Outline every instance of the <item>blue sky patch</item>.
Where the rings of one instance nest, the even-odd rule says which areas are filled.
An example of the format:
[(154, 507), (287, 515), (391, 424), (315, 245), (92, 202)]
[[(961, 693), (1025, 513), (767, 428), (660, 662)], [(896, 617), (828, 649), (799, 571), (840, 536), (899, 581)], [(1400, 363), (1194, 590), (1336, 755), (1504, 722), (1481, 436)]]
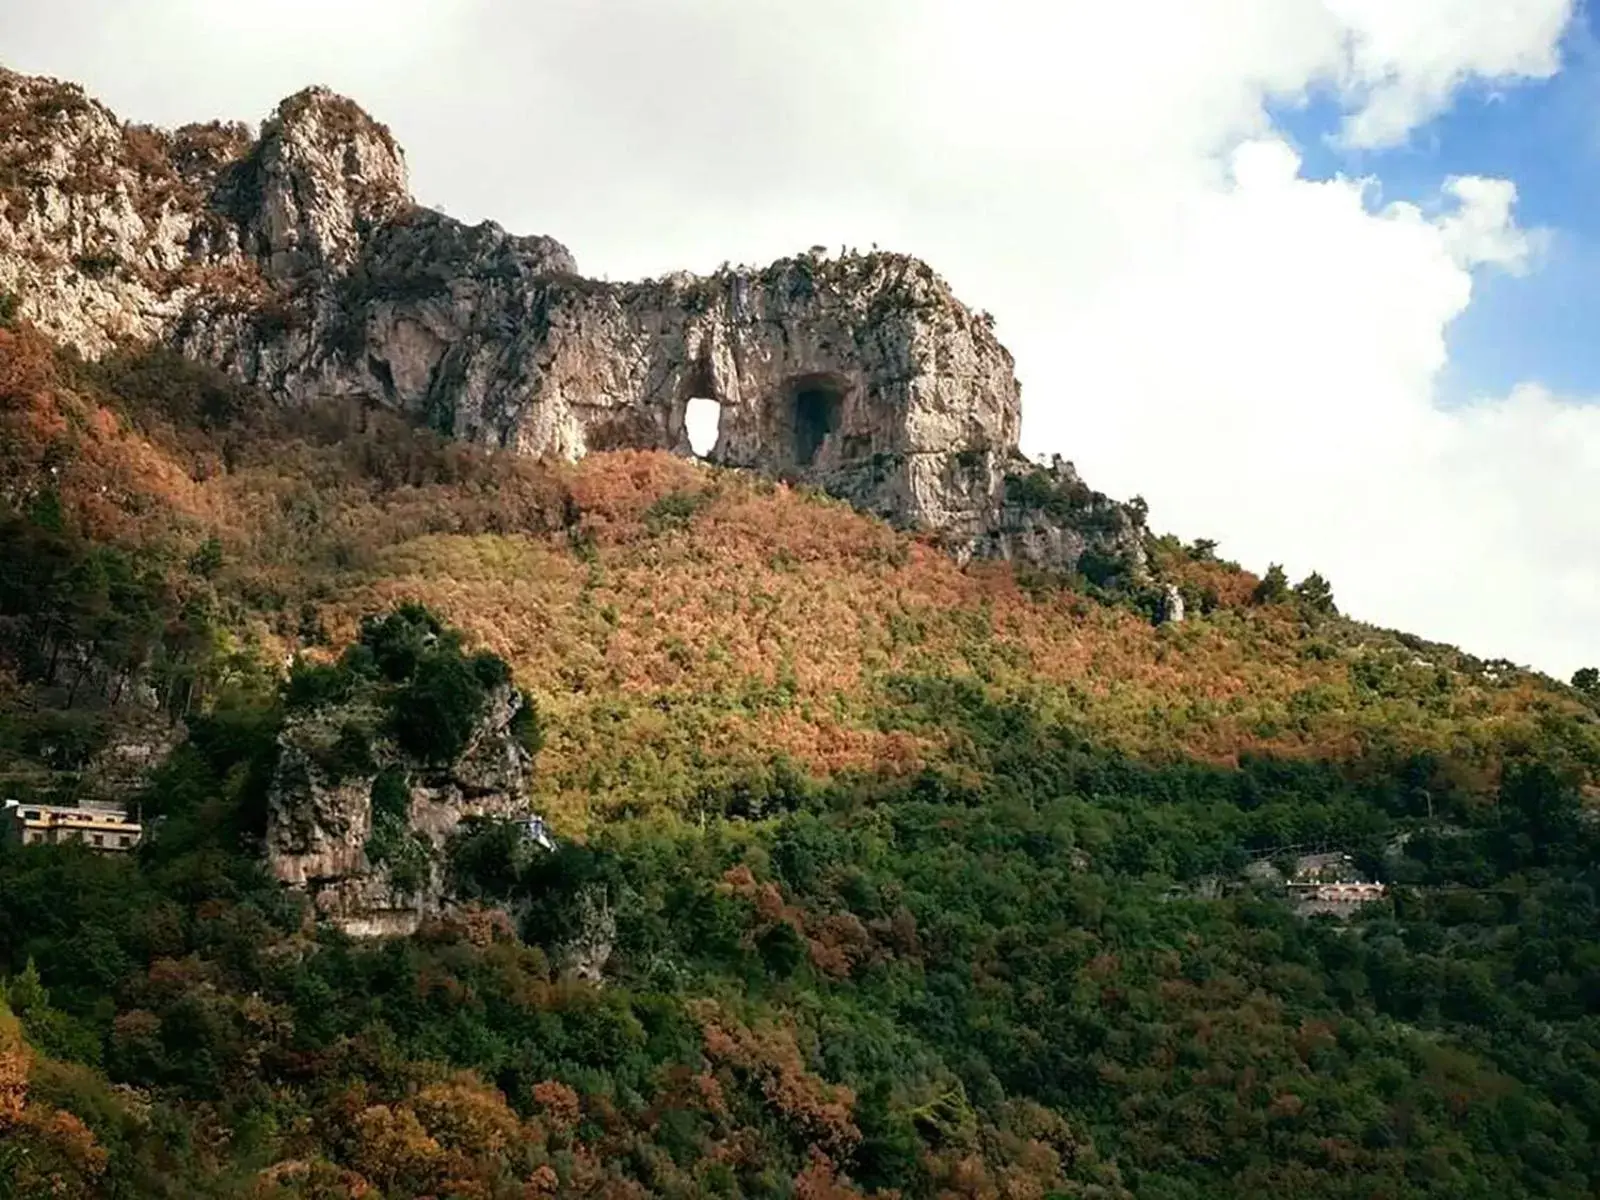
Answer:
[(1454, 404), (1506, 393), (1519, 382), (1538, 382), (1565, 396), (1600, 398), (1600, 354), (1596, 354), (1595, 326), (1600, 309), (1600, 42), (1595, 11), (1585, 11), (1564, 42), (1562, 71), (1550, 81), (1463, 90), (1451, 110), (1415, 132), (1405, 145), (1380, 151), (1346, 151), (1333, 144), (1343, 113), (1335, 95), (1319, 93), (1303, 106), (1277, 106), (1272, 117), (1302, 154), (1307, 178), (1370, 177), (1379, 180), (1378, 200), (1407, 200), (1435, 209), (1442, 183), (1453, 175), (1478, 175), (1513, 179), (1519, 187), (1517, 218), (1522, 227), (1550, 230), (1550, 244), (1522, 277), (1491, 269), (1478, 271), (1472, 307), (1448, 331), (1450, 364), (1441, 381), (1441, 402)]

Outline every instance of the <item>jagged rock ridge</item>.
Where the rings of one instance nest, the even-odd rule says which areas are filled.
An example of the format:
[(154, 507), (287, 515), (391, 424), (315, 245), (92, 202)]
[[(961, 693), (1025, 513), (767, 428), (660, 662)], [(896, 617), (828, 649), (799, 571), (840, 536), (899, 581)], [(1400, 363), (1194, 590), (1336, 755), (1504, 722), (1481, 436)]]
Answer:
[(809, 482), (902, 526), (939, 532), (955, 553), (1022, 557), (1041, 566), (1073, 570), (1087, 552), (1139, 571), (1143, 557), (1139, 514), (1086, 490), (1068, 465), (1042, 471), (1017, 453), (1021, 405), (1010, 353), (925, 263), (901, 255), (797, 256), (764, 268), (615, 285), (581, 278), (567, 248), (547, 237), (516, 237), (490, 222), (472, 228), (410, 200), (404, 155), (390, 133), (351, 101), (314, 87), (284, 101), (255, 137), (242, 125), (191, 125), (169, 132), (127, 125), (72, 85), (0, 72), (0, 289), (20, 296), (23, 315), (90, 356), (126, 341), (162, 341), (292, 400), (335, 394), (386, 404), (464, 440), (566, 458), (624, 446), (690, 453), (684, 413), (697, 396), (722, 405), (713, 461)]

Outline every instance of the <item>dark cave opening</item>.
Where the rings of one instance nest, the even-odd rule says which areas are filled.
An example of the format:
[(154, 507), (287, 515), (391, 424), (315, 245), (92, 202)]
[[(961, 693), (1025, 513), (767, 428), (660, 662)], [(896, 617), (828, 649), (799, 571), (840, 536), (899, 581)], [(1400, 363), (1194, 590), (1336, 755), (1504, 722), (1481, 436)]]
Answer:
[(824, 382), (806, 381), (796, 387), (794, 394), (794, 414), (795, 458), (798, 465), (804, 467), (812, 464), (826, 439), (839, 425), (842, 397), (839, 389)]

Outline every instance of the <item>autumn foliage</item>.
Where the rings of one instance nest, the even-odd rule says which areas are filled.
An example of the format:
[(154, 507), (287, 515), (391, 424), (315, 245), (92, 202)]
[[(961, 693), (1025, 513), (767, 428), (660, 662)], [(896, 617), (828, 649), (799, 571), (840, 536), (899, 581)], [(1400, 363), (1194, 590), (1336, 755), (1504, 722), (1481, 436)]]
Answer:
[(35, 1057), (25, 1042), (18, 1019), (0, 1001), (0, 1187), (9, 1185), (12, 1195), (90, 1199), (100, 1194), (99, 1181), (109, 1157), (79, 1117), (29, 1097), (29, 1084)]
[[(1537, 737), (1541, 722), (1583, 706), (1523, 672), (1498, 673), (1445, 647), (1414, 648), (1338, 618), (1310, 620), (1290, 607), (1252, 605), (1256, 577), (1168, 539), (1153, 548), (1153, 569), (1189, 597), (1190, 620), (1172, 627), (991, 564), (961, 568), (939, 550), (824, 498), (658, 453), (597, 454), (575, 466), (538, 463), (447, 442), (383, 413), (340, 403), (292, 411), (169, 354), (122, 357), (92, 368), (62, 363), (46, 341), (26, 329), (0, 329), (0, 457), (13, 506), (53, 496), (74, 528), (154, 553), (180, 590), (212, 592), (234, 634), (277, 656), (348, 641), (361, 614), (421, 600), (510, 662), (549, 718), (538, 803), (567, 828), (659, 805), (691, 813), (739, 779), (858, 773), (901, 775), (961, 761), (966, 749), (938, 722), (908, 722), (895, 700), (906, 680), (952, 680), (981, 689), (992, 701), (1022, 703), (1131, 754), (1232, 763), (1251, 753), (1342, 760), (1372, 753), (1444, 752), (1491, 779), (1502, 750)], [(211, 543), (219, 565), (202, 581), (181, 569)]]
[[(1272, 589), (1204, 544), (1153, 537), (1144, 593), (970, 563), (816, 493), (655, 453), (599, 453), (578, 464), (538, 462), (451, 442), (380, 409), (340, 401), (285, 407), (172, 355), (130, 352), (83, 364), (23, 327), (0, 326), (0, 785), (26, 798), (89, 795), (116, 735), (160, 733), (171, 742), (134, 790), (153, 834), (138, 854), (104, 859), (80, 847), (0, 847), (0, 1038), (0, 1182), (18, 1196), (185, 1195), (284, 1200), (726, 1197), (1035, 1200), (1058, 1197), (1590, 1195), (1600, 1176), (1594, 822), (1600, 720), (1586, 691), (1337, 616), (1321, 590)], [(313, 907), (260, 869), (279, 735), (297, 688), (396, 615), (458, 627), (464, 652), (501, 655), (540, 714), (532, 803), (559, 836), (558, 849), (531, 851), (516, 828), (485, 821), (450, 844), (454, 905), (408, 938), (362, 944), (318, 925)], [(1310, 846), (1344, 850), (1389, 891), (1349, 922), (1301, 917), (1264, 879)], [(443, 689), (439, 703), (394, 708), (413, 737), (448, 734), (474, 693)], [(1186, 600), (1182, 624), (1153, 620), (1148, 594), (1171, 586)]]

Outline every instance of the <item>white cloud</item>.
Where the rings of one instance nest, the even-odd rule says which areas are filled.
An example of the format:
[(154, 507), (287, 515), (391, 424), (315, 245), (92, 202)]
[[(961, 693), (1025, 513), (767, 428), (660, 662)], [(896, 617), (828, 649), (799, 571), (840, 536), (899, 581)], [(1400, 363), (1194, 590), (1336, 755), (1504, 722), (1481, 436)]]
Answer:
[(1362, 101), (1342, 132), (1349, 145), (1368, 148), (1396, 144), (1421, 122), (1445, 110), (1457, 89), (1470, 82), (1551, 77), (1559, 67), (1558, 42), (1573, 13), (1573, 0), (1325, 0), (1328, 8), (1348, 33), (1339, 84)]
[(1073, 458), (1097, 487), (1149, 498), (1157, 524), (1212, 538), (1249, 564), (1323, 570), (1355, 614), (1563, 672), (1600, 657), (1600, 557), (1583, 524), (1600, 506), (1600, 411), (1530, 388), (1448, 412), (1434, 403), (1448, 326), (1471, 302), (1474, 272), (1536, 267), (1544, 240), (1514, 223), (1514, 181), (1461, 177), (1423, 205), (1386, 202), (1378, 180), (1310, 181), (1270, 116), (1273, 105), (1331, 92), (1347, 114), (1339, 138), (1357, 148), (1400, 142), (1469, 87), (1507, 87), (1553, 73), (1576, 0), (822, 0), (787, 6), (735, 0), (403, 0), (399, 3), (208, 4), (160, 0), (129, 7), (113, 0), (0, 1), (0, 41), (15, 66), (78, 77), (135, 118), (260, 117), (275, 98), (315, 79), (355, 93), (406, 143), (419, 195), (459, 215), (562, 236), (589, 270), (617, 277), (771, 257), (813, 244), (882, 244), (923, 254), (975, 305), (995, 312), (1025, 384), (1025, 445)]
[(1440, 232), (1454, 259), (1464, 268), (1491, 265), (1519, 275), (1526, 270), (1535, 251), (1544, 247), (1548, 240), (1544, 231), (1527, 232), (1514, 225), (1513, 211), (1517, 198), (1516, 184), (1508, 180), (1477, 177), (1457, 177), (1445, 181), (1444, 192), (1459, 202), (1459, 209), (1439, 223)]
[(1452, 411), (1435, 405), (1433, 383), (1445, 360), (1444, 329), (1470, 302), (1473, 267), (1521, 268), (1534, 242), (1509, 219), (1515, 191), (1492, 180), (1458, 179), (1445, 186), (1450, 206), (1433, 218), (1413, 204), (1379, 204), (1367, 181), (1305, 181), (1288, 146), (1268, 139), (1239, 147), (1228, 186), (1195, 194), (1179, 236), (1151, 254), (1143, 270), (1117, 274), (1077, 318), (1047, 333), (1069, 385), (1107, 402), (1030, 413), (1029, 445), (1072, 450), (1097, 486), (1145, 495), (1159, 521), (1190, 536), (1220, 536), (1224, 550), (1257, 567), (1283, 560), (1297, 576), (1316, 568), (1333, 579), (1341, 603), (1358, 615), (1565, 673), (1600, 656), (1600, 558), (1592, 539), (1593, 512), (1600, 511), (1600, 409), (1555, 399), (1533, 387)]

